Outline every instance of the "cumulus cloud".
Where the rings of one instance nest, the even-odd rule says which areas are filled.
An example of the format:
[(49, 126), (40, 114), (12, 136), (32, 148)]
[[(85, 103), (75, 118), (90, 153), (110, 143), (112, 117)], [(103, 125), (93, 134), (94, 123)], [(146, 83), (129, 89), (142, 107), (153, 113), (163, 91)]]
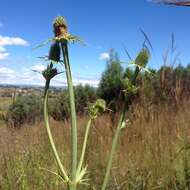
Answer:
[(36, 64), (38, 65), (35, 65), (30, 69), (40, 72), (44, 70), (45, 70), (46, 67), (45, 66), (41, 64)]
[[(7, 52), (6, 48), (3, 46), (10, 46), (14, 45), (21, 46), (25, 46), (29, 45), (29, 43), (23, 39), (19, 37), (13, 37), (1, 36), (0, 34), (0, 60), (4, 60), (5, 59), (9, 56), (9, 52)], [(1, 22), (0, 25), (1, 27)]]
[(0, 52), (6, 52), (6, 48), (5, 48), (2, 46), (0, 46)]
[(105, 52), (104, 52), (100, 54), (99, 59), (100, 60), (108, 60), (110, 58), (109, 53)]
[[(41, 74), (31, 71), (34, 70), (41, 70), (45, 68), (44, 65), (35, 65), (35, 66), (28, 68), (22, 68), (19, 72), (11, 69), (7, 67), (0, 67), (0, 84), (13, 84), (18, 85), (22, 84), (27, 85), (37, 85), (44, 86), (45, 82), (45, 80), (42, 76)], [(79, 77), (74, 77), (73, 80), (74, 85), (79, 85), (79, 84), (83, 85), (88, 84), (92, 86), (97, 87), (99, 82), (99, 79), (95, 78), (81, 77), (77, 76)], [(65, 76), (63, 75), (58, 75), (58, 76), (54, 78), (51, 82), (51, 85), (54, 86), (65, 86), (67, 85), (67, 81)]]
[(7, 75), (12, 74), (14, 73), (14, 70), (11, 69), (6, 67), (0, 67), (0, 74), (9, 74)]
[(6, 49), (7, 48), (5, 48), (2, 46), (0, 46), (0, 60), (2, 60), (6, 59), (9, 55), (9, 54)]
[(29, 45), (28, 42), (23, 39), (19, 37), (15, 37), (1, 36), (0, 34), (0, 46), (14, 45), (18, 45), (25, 46)]
[(9, 54), (8, 52), (0, 52), (0, 60), (4, 60), (4, 59), (8, 58)]

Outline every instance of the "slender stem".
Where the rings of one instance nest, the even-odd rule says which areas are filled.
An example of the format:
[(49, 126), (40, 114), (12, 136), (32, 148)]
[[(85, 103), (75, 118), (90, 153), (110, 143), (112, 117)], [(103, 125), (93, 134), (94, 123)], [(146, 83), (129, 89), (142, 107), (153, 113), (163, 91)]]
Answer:
[(67, 81), (69, 94), (69, 98), (71, 115), (71, 139), (72, 143), (71, 147), (72, 151), (71, 156), (72, 156), (71, 167), (71, 179), (73, 184), (71, 189), (75, 190), (76, 189), (75, 185), (76, 187), (75, 181), (76, 183), (76, 179), (77, 161), (77, 127), (76, 118), (75, 101), (74, 92), (73, 87), (71, 71), (69, 61), (68, 50), (67, 43), (65, 42), (60, 44), (62, 45), (61, 46), (63, 54), (64, 61), (66, 72)]
[[(101, 190), (105, 190), (109, 180), (109, 177), (112, 164), (113, 158), (116, 148), (116, 147), (118, 140), (121, 129), (122, 123), (124, 122), (127, 108), (128, 108), (128, 105), (126, 104), (124, 104), (122, 113), (121, 113), (119, 121), (116, 132), (114, 136), (113, 143), (112, 141), (112, 146), (108, 161), (107, 168), (106, 167), (106, 172), (103, 183)], [(135, 85), (136, 83), (137, 77), (140, 71), (141, 70), (137, 67), (136, 67), (134, 75), (131, 80), (132, 80), (132, 84)]]
[(125, 112), (124, 110), (121, 114), (118, 125), (116, 131), (116, 132), (113, 139), (111, 150), (109, 157), (107, 166), (106, 171), (106, 172), (103, 182), (101, 190), (105, 190), (109, 180), (110, 173), (113, 160), (114, 154), (115, 153), (118, 140), (121, 129), (122, 124), (125, 118)]
[(89, 120), (86, 127), (84, 139), (83, 144), (81, 155), (79, 163), (77, 170), (77, 174), (79, 174), (82, 168), (82, 166), (84, 159), (86, 149), (88, 136), (89, 136), (89, 132), (92, 120), (93, 119), (89, 119)]
[(60, 170), (62, 174), (65, 181), (68, 182), (69, 180), (69, 178), (64, 167), (61, 162), (60, 158), (57, 152), (51, 131), (49, 124), (48, 109), (48, 105), (47, 107), (48, 101), (48, 91), (50, 83), (50, 80), (47, 79), (46, 82), (44, 94), (44, 117), (45, 125), (47, 132), (49, 140), (51, 147), (52, 150), (57, 163)]
[(135, 85), (136, 84), (136, 80), (138, 75), (140, 71), (141, 70), (137, 67), (136, 67), (133, 78), (132, 79), (132, 84)]

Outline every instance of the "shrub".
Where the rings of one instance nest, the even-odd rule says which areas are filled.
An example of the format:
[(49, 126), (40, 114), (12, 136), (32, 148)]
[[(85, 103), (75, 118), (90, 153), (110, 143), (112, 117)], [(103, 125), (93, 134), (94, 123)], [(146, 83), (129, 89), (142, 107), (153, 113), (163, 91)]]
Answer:
[(8, 112), (8, 124), (13, 124), (14, 127), (20, 127), (22, 124), (27, 123), (35, 123), (35, 122), (37, 118), (40, 119), (42, 118), (42, 113), (41, 98), (38, 97), (33, 95), (29, 95), (25, 96), (18, 96), (12, 105), (10, 105)]
[(51, 100), (50, 99), (49, 107), (50, 115), (56, 120), (61, 120), (68, 119), (69, 115), (69, 108), (68, 95), (67, 91), (64, 91), (55, 98)]
[[(82, 86), (83, 85), (79, 85), (75, 87), (75, 98), (76, 110), (77, 114), (83, 114), (87, 111), (86, 108), (87, 107), (89, 103), (93, 102), (97, 99), (96, 90), (92, 87), (88, 85)], [(51, 116), (56, 120), (61, 120), (68, 119), (69, 117), (69, 98), (68, 93), (66, 90), (64, 91), (54, 99), (50, 101), (49, 105), (50, 111)]]

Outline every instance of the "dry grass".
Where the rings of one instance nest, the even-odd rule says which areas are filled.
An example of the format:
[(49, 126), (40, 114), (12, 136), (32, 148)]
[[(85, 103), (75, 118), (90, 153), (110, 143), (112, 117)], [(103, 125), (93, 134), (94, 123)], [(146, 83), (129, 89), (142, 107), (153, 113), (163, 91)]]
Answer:
[[(178, 108), (172, 108), (172, 106), (144, 106), (140, 105), (134, 106), (129, 115), (131, 123), (123, 132), (116, 153), (112, 170), (110, 184), (108, 189), (145, 190), (153, 189), (168, 190), (190, 188), (190, 168), (188, 159), (189, 155), (188, 147), (190, 140), (190, 102), (185, 102)], [(25, 126), (16, 130), (11, 130), (5, 127), (0, 127), (0, 189), (4, 190), (8, 189), (13, 190), (44, 190), (61, 189), (62, 185), (55, 176), (48, 172), (40, 169), (40, 167), (56, 171), (55, 163), (50, 149), (44, 128), (42, 123), (31, 126)], [(88, 164), (90, 183), (89, 187), (81, 189), (99, 189), (105, 169), (107, 158), (111, 145), (112, 138), (114, 133), (114, 128), (109, 116), (102, 116), (93, 124), (87, 149), (87, 154), (85, 160)], [(51, 120), (52, 129), (58, 149), (65, 164), (69, 166), (70, 151), (69, 153), (70, 137), (69, 122), (62, 123)], [(86, 122), (86, 118), (79, 118), (79, 141), (82, 142)]]

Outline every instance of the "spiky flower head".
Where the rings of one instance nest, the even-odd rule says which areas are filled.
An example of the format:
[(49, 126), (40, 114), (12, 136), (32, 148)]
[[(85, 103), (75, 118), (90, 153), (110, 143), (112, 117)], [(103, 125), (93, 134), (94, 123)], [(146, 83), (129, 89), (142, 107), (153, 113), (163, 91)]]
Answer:
[(129, 77), (128, 79), (127, 77), (122, 80), (123, 91), (125, 96), (134, 95), (138, 92), (138, 88), (134, 85), (132, 83), (129, 79)]
[(145, 48), (143, 48), (139, 53), (136, 58), (135, 60), (135, 64), (141, 66), (142, 67), (146, 67), (147, 64), (149, 60), (150, 55), (149, 51)]
[(106, 108), (106, 104), (105, 100), (101, 99), (98, 99), (95, 103), (90, 106), (89, 111), (89, 115), (91, 119), (95, 119), (96, 117), (104, 112), (105, 112)]
[(68, 26), (66, 20), (63, 16), (59, 16), (55, 18), (53, 22), (53, 25), (55, 37), (66, 36), (68, 32)]
[(65, 18), (62, 16), (58, 16), (54, 19), (53, 24), (54, 29), (56, 27), (65, 26), (67, 29), (68, 25), (67, 27), (67, 22)]
[(47, 80), (50, 80), (54, 77), (59, 74), (56, 68), (53, 68), (53, 65), (51, 64), (46, 67), (48, 68), (43, 71), (42, 72), (43, 77)]

